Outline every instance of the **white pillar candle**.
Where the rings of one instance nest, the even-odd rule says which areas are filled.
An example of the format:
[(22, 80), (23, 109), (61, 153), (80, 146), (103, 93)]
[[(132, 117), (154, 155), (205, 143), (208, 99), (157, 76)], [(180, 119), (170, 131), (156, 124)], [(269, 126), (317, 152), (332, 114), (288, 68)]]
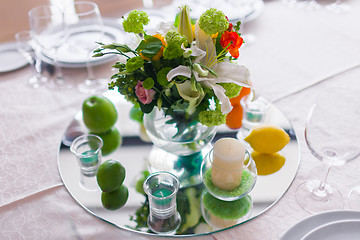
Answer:
[(230, 191), (236, 188), (240, 185), (241, 181), (242, 174), (245, 156), (245, 148), (243, 144), (238, 140), (234, 138), (222, 138), (215, 142), (213, 149), (213, 163), (211, 175), (213, 184), (221, 189)]

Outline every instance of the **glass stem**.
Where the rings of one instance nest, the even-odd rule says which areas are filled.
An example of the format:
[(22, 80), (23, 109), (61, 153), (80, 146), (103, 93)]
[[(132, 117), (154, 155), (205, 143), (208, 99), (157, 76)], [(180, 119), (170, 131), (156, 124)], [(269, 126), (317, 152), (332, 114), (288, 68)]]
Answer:
[(58, 48), (57, 46), (54, 50), (54, 58), (53, 58), (56, 74), (56, 82), (60, 84), (62, 84), (64, 79), (63, 77), (63, 73), (61, 68), (58, 63)]
[(33, 58), (34, 63), (33, 64), (34, 68), (33, 69), (35, 70), (33, 70), (36, 75), (37, 78), (40, 79), (41, 79), (42, 75), (41, 70), (41, 60), (35, 56), (34, 60)]
[(154, 4), (153, 5), (153, 0), (143, 0), (144, 9), (145, 8), (152, 8)]
[(324, 197), (326, 194), (325, 188), (326, 184), (327, 177), (328, 177), (331, 166), (330, 164), (327, 164), (327, 166), (325, 170), (325, 172), (322, 179), (321, 178), (320, 183), (317, 189), (314, 190), (314, 194), (319, 197)]
[(94, 72), (90, 62), (92, 57), (92, 53), (94, 52), (90, 51), (91, 52), (87, 54), (86, 64), (87, 72), (88, 75), (87, 80), (89, 80), (90, 81), (95, 79), (94, 74)]

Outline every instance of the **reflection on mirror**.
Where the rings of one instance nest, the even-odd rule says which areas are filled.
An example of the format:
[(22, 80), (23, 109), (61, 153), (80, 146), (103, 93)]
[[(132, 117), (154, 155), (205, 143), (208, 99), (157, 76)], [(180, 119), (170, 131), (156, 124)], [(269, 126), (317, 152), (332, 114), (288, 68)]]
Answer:
[[(241, 138), (238, 140), (244, 144), (247, 154), (244, 161), (244, 166), (250, 166), (249, 161), (254, 163), (256, 175), (252, 175), (253, 171), (244, 171), (241, 178), (248, 176), (255, 176), (254, 186), (239, 199), (231, 199), (231, 201), (225, 201), (213, 195), (204, 185), (201, 178), (190, 175), (181, 175), (180, 171), (188, 167), (184, 165), (176, 166), (179, 161), (171, 161), (171, 156), (168, 156), (169, 162), (162, 161), (162, 171), (177, 168), (176, 173), (183, 177), (180, 181), (180, 187), (176, 194), (176, 210), (180, 216), (181, 222), (173, 234), (187, 236), (201, 235), (239, 225), (245, 221), (252, 220), (267, 210), (279, 200), (286, 191), (295, 177), (299, 163), (299, 146), (293, 130), (288, 120), (275, 106), (270, 104), (263, 122), (280, 126), (290, 137), (289, 143), (280, 151), (273, 154), (266, 154), (253, 151), (250, 145)], [(66, 187), (75, 200), (90, 213), (120, 228), (145, 234), (162, 235), (168, 235), (162, 231), (151, 231), (148, 226), (149, 206), (149, 198), (143, 188), (143, 183), (152, 172), (151, 163), (158, 157), (156, 153), (160, 150), (148, 142), (144, 142), (140, 137), (142, 132), (140, 124), (128, 118), (131, 106), (115, 92), (110, 91), (103, 94), (114, 103), (118, 113), (118, 119), (115, 125), (119, 130), (123, 140), (121, 146), (114, 152), (101, 158), (103, 162), (110, 159), (119, 161), (126, 171), (126, 175), (123, 185), (128, 187), (128, 199), (124, 206), (116, 210), (108, 210), (102, 205), (101, 196), (102, 192), (97, 183), (96, 176), (89, 176), (82, 174), (78, 160), (71, 152), (69, 147), (75, 138), (88, 132), (82, 120), (81, 110), (72, 120), (64, 134), (59, 151), (58, 163), (61, 176)], [(211, 143), (197, 154), (190, 158), (196, 162), (200, 162), (191, 171), (198, 171), (196, 176), (200, 176), (200, 166), (207, 153), (212, 149), (213, 145), (218, 139), (227, 137), (236, 138), (239, 131), (231, 130), (225, 126), (217, 128), (217, 133)], [(152, 200), (163, 206), (167, 205), (169, 195), (165, 189)], [(98, 186), (91, 189), (84, 187), (84, 183), (89, 186)]]

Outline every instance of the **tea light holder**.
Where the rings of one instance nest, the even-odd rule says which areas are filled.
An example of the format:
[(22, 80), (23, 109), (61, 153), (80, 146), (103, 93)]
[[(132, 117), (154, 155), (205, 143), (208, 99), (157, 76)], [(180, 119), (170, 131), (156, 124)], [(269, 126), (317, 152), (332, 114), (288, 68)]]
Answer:
[[(226, 201), (233, 201), (242, 198), (251, 192), (255, 185), (257, 178), (257, 171), (255, 163), (250, 154), (246, 149), (245, 152), (245, 159), (243, 167), (240, 169), (223, 169), (215, 165), (213, 161), (213, 148), (205, 157), (202, 164), (201, 169), (201, 177), (206, 188), (209, 193), (215, 197), (221, 200)], [(212, 179), (212, 169), (215, 169), (225, 177), (222, 181), (226, 184), (226, 181), (233, 181), (233, 176), (239, 174), (237, 173), (242, 172), (241, 181), (238, 187), (237, 187), (232, 190), (224, 190), (219, 188), (213, 184)]]
[(251, 215), (253, 207), (253, 203), (252, 198), (248, 195), (244, 196), (244, 197), (234, 201), (224, 201), (219, 199), (215, 197), (205, 190), (201, 197), (201, 209), (202, 215), (207, 223), (215, 230), (218, 230), (230, 227), (245, 221), (249, 219)]
[(248, 96), (243, 97), (240, 102), (243, 109), (242, 129), (248, 131), (249, 131), (254, 127), (264, 122), (265, 117), (268, 110), (270, 106), (270, 102), (268, 101), (264, 98), (260, 96), (252, 101), (252, 95), (248, 95)]
[(75, 155), (78, 161), (80, 168), (81, 173), (87, 177), (91, 177), (95, 176), (98, 168), (101, 163), (102, 156), (101, 151), (102, 145), (103, 147), (103, 142), (101, 138), (96, 135), (90, 134), (85, 134), (76, 138), (72, 143), (70, 148), (71, 152)]
[(176, 199), (176, 195), (179, 189), (180, 183), (176, 176), (168, 172), (164, 171), (159, 171), (161, 172), (156, 172), (148, 176), (143, 185), (144, 191), (147, 195), (149, 200), (149, 204), (150, 212), (147, 220), (149, 229), (155, 233), (164, 234), (174, 234), (179, 227), (181, 222), (181, 218), (179, 213), (177, 211)]

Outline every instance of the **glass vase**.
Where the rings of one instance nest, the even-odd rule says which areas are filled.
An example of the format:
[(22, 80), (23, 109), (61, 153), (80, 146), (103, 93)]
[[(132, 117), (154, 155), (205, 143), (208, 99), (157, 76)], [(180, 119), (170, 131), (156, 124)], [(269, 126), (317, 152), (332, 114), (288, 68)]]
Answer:
[(211, 148), (210, 144), (216, 133), (216, 127), (208, 127), (195, 120), (193, 116), (189, 115), (184, 111), (177, 111), (170, 115), (165, 115), (165, 111), (154, 108), (152, 112), (144, 115), (144, 125), (148, 135), (154, 146), (149, 157), (149, 168), (150, 172), (163, 171), (169, 171), (178, 177), (181, 187), (193, 186), (201, 183), (200, 172), (201, 163), (205, 155), (209, 152)]

